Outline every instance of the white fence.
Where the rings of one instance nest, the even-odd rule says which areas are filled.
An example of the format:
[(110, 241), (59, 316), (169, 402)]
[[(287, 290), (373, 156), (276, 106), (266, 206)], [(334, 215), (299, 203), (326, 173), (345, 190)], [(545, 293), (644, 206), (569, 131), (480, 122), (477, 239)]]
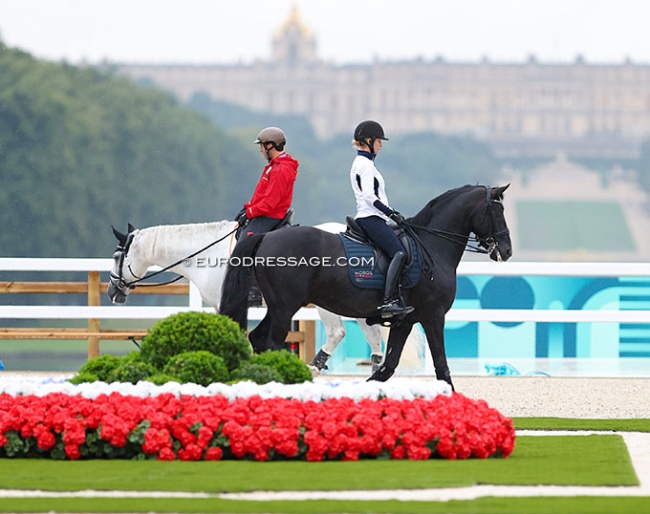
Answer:
[[(191, 283), (187, 306), (166, 307), (112, 306), (48, 305), (44, 306), (22, 305), (0, 305), (0, 319), (150, 319), (161, 319), (174, 313), (193, 310), (213, 311), (203, 305), (198, 291)], [(549, 263), (517, 262), (497, 263), (461, 262), (458, 271), (458, 275), (513, 276), (639, 277), (650, 278), (650, 264), (640, 263)], [(553, 310), (503, 309), (452, 309), (445, 318), (449, 321), (548, 322), (624, 322), (650, 323), (650, 313), (646, 310)], [(0, 258), (0, 272), (23, 271), (108, 272), (112, 266), (112, 259)], [(319, 320), (314, 308), (301, 308), (295, 316), (294, 320)], [(259, 320), (264, 316), (265, 308), (250, 308), (249, 315), (250, 320)]]

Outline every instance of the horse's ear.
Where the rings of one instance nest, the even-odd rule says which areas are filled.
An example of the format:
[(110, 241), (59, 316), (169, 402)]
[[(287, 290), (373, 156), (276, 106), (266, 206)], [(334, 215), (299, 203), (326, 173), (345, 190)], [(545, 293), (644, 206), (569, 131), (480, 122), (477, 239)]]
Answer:
[(127, 233), (130, 233), (134, 231), (135, 230), (134, 226), (130, 223), (129, 222), (127, 226), (128, 230)]
[(510, 185), (511, 184), (507, 184), (504, 186), (496, 187), (492, 189), (492, 198), (500, 198)]
[(124, 245), (126, 241), (127, 236), (124, 234), (115, 229), (115, 228), (112, 224), (111, 227), (114, 235), (117, 239), (120, 244)]

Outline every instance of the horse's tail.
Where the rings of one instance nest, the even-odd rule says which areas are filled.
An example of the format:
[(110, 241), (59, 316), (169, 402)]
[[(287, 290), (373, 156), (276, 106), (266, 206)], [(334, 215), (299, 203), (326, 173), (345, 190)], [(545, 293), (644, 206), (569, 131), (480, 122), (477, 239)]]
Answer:
[(254, 257), (261, 242), (264, 234), (254, 234), (239, 242), (231, 254), (222, 287), (222, 296), (219, 309), (220, 313), (229, 317), (239, 324), (244, 331), (248, 329), (248, 294), (251, 287)]

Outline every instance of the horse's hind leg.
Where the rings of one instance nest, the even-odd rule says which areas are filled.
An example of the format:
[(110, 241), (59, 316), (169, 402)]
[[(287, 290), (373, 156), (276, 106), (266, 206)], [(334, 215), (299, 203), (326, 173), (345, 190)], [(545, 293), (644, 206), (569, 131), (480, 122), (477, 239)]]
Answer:
[(368, 380), (386, 381), (394, 374), (399, 363), (400, 357), (406, 341), (413, 327), (413, 323), (401, 322), (391, 327), (386, 348), (386, 354), (383, 363), (379, 366), (378, 370), (374, 372)]
[(270, 319), (270, 323), (268, 327), (268, 333), (266, 341), (267, 349), (276, 350), (281, 350), (285, 348), (285, 342), (290, 329), (293, 316), (299, 309), (301, 305), (285, 305), (281, 308), (274, 308), (273, 304), (269, 303), (267, 315)]
[(267, 343), (271, 321), (268, 311), (266, 315), (261, 321), (249, 334), (248, 338), (255, 353), (260, 353), (266, 350), (270, 349)]

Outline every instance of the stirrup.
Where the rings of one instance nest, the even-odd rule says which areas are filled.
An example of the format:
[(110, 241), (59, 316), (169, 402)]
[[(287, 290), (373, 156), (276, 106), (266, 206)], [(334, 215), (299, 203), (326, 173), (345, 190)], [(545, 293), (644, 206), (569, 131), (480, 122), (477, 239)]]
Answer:
[(403, 317), (411, 313), (415, 310), (413, 306), (402, 306), (398, 299), (393, 299), (386, 302), (378, 308), (380, 310), (380, 314), (382, 318), (391, 318), (396, 316)]

